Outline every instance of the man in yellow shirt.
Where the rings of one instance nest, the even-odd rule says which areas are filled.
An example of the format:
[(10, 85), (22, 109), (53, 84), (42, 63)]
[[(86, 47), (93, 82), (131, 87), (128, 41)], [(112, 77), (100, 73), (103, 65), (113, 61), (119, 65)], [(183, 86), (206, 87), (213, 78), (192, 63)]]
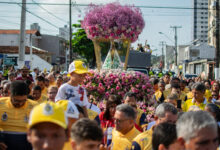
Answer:
[(180, 83), (181, 92), (187, 94), (189, 92), (189, 88), (185, 86), (187, 85), (187, 84), (185, 80), (181, 80)]
[(152, 136), (154, 127), (159, 124), (165, 122), (171, 123), (175, 124), (175, 123), (177, 119), (177, 114), (178, 112), (174, 105), (173, 105), (169, 103), (162, 103), (156, 108), (155, 115), (156, 124), (151, 129), (144, 132), (140, 134), (135, 138), (134, 139), (132, 143), (132, 150), (152, 150)]
[(129, 105), (133, 107), (134, 108), (136, 108), (135, 110), (137, 113), (136, 123), (143, 131), (144, 129), (147, 125), (146, 118), (146, 114), (141, 109), (137, 108), (137, 104), (136, 105), (137, 101), (136, 98), (136, 94), (131, 92), (127, 92), (124, 97), (124, 103)]
[(131, 148), (132, 141), (140, 132), (134, 127), (136, 117), (136, 113), (132, 107), (127, 104), (121, 104), (116, 107), (116, 111), (114, 116), (115, 122), (115, 129), (113, 129), (112, 134), (112, 140), (111, 149), (114, 150), (119, 150), (117, 149), (124, 150), (130, 150)]
[(208, 102), (204, 96), (206, 88), (205, 87), (203, 83), (197, 82), (198, 83), (194, 83), (192, 87), (193, 99), (189, 99), (184, 103), (183, 107), (183, 111), (186, 112), (190, 109), (191, 106), (197, 106), (202, 110), (204, 110), (206, 105)]
[(36, 85), (40, 86), (41, 87), (41, 91), (43, 96), (47, 97), (47, 87), (45, 85), (45, 78), (42, 76), (37, 76), (36, 79)]
[(165, 84), (163, 80), (161, 80), (158, 85), (159, 89), (156, 93), (155, 91), (155, 95), (154, 93), (155, 99), (156, 99), (158, 103), (160, 103), (164, 102), (165, 98), (164, 96)]
[(27, 126), (29, 115), (31, 110), (37, 103), (31, 100), (27, 99), (28, 89), (27, 85), (22, 81), (14, 81), (11, 83), (10, 90), (10, 97), (4, 97), (0, 99), (0, 118), (1, 116), (0, 124), (0, 128), (4, 131), (2, 132), (3, 136), (3, 140), (6, 145), (7, 145), (8, 149), (8, 150), (23, 149), (31, 149), (31, 145), (27, 142), (26, 138), (26, 134)]
[(47, 101), (47, 97), (44, 96), (46, 95), (42, 95), (41, 87), (37, 85), (35, 86), (34, 86), (31, 93), (32, 93), (33, 100), (35, 101), (39, 104), (45, 101)]
[(34, 150), (62, 150), (64, 144), (68, 139), (67, 121), (65, 116), (64, 109), (60, 106), (59, 105), (54, 103), (55, 102), (44, 102), (34, 107), (30, 115), (30, 119), (28, 125), (27, 140), (31, 143)]
[(182, 102), (182, 103), (187, 100), (187, 98), (186, 94), (182, 91), (181, 92), (181, 88), (179, 84), (173, 83), (171, 86), (171, 92), (169, 93), (173, 94), (177, 94), (178, 96), (178, 100), (181, 100)]
[[(87, 118), (83, 118), (79, 120), (74, 124), (73, 125), (71, 129), (71, 136), (72, 142), (71, 140), (72, 148), (74, 150), (99, 150), (99, 147), (102, 141), (103, 135), (102, 129), (98, 126), (96, 122)], [(120, 147), (119, 148), (120, 150)]]
[(167, 86), (170, 82), (170, 77), (169, 73), (167, 73), (163, 76), (163, 80)]

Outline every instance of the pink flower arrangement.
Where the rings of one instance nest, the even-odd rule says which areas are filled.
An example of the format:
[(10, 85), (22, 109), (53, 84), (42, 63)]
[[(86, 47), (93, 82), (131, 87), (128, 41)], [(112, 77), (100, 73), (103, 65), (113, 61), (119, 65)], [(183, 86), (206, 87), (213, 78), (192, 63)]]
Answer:
[(141, 109), (145, 112), (146, 116), (146, 120), (148, 123), (154, 121), (155, 106), (150, 104), (150, 102), (144, 103), (146, 102), (138, 102), (137, 105), (137, 107)]
[(154, 92), (148, 76), (142, 73), (138, 72), (131, 71), (115, 70), (101, 70), (100, 72), (95, 70), (96, 71), (92, 70), (94, 71), (91, 71), (93, 75), (91, 76), (87, 76), (85, 80), (83, 85), (86, 89), (88, 94), (88, 97), (92, 97), (96, 101), (101, 101), (107, 99), (108, 99), (109, 95), (113, 94), (119, 96), (122, 100), (125, 93), (131, 91), (136, 93), (137, 95), (137, 100), (146, 102), (150, 101), (151, 98)]
[(139, 35), (142, 31), (145, 25), (140, 9), (133, 6), (123, 6), (116, 2), (115, 3), (111, 3), (104, 5), (91, 5), (85, 15), (84, 19), (81, 23), (82, 28), (84, 28), (86, 32), (89, 39), (101, 38), (110, 39), (130, 39), (132, 43), (133, 42), (137, 40)]

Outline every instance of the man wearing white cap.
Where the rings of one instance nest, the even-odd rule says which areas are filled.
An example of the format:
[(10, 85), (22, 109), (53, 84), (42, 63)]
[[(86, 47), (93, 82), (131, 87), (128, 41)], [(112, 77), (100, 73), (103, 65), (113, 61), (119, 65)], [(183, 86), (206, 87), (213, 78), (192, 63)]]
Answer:
[(83, 62), (79, 60), (75, 60), (77, 61), (73, 61), (69, 66), (68, 72), (68, 76), (70, 76), (70, 80), (66, 83), (61, 86), (58, 91), (57, 95), (55, 99), (56, 102), (60, 100), (70, 100), (75, 104), (79, 105), (79, 106), (83, 107), (86, 117), (88, 117), (87, 109), (88, 101), (88, 100), (85, 88), (84, 89), (81, 85), (85, 77), (89, 72), (88, 73), (88, 69), (84, 62)]

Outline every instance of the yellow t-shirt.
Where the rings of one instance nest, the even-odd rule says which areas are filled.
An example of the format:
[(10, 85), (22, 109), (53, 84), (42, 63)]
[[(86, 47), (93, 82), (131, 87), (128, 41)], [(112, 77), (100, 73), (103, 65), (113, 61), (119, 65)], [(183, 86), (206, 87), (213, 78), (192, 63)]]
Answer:
[(12, 104), (10, 98), (11, 97), (3, 97), (5, 98), (0, 98), (0, 118), (1, 116), (0, 124), (0, 128), (4, 129), (3, 130), (3, 131), (16, 132), (26, 132), (27, 130), (27, 125), (30, 112), (35, 105), (37, 105), (37, 102), (27, 99), (25, 105), (20, 108), (15, 108)]
[(131, 150), (152, 150), (152, 138), (153, 130), (151, 127), (151, 129), (144, 132), (140, 134), (134, 139), (132, 143), (132, 147)]
[(163, 91), (164, 98), (167, 99), (168, 95), (169, 96), (171, 92), (171, 88), (168, 89), (164, 90), (166, 91)]
[(181, 99), (183, 103), (186, 99), (186, 95), (183, 91), (183, 94), (181, 91), (180, 97), (180, 101)]
[(88, 114), (88, 118), (91, 120), (94, 120), (98, 115), (98, 113), (90, 109), (87, 109)]
[(55, 81), (51, 83), (49, 83), (49, 86), (56, 86), (56, 82)]
[(207, 100), (209, 100), (209, 99), (212, 95), (210, 90), (206, 89), (205, 94), (206, 95), (204, 95)]
[(187, 87), (186, 86), (182, 92), (184, 92), (186, 94), (190, 92), (189, 88)]
[(190, 109), (191, 106), (197, 106), (202, 110), (204, 110), (207, 102), (199, 103), (201, 104), (196, 103), (194, 99), (188, 99), (183, 105), (183, 111), (186, 112)]
[(132, 130), (131, 130), (126, 134), (124, 135), (114, 129), (112, 133), (112, 144), (111, 146), (112, 150), (129, 150), (131, 149), (132, 141), (139, 133), (140, 135), (140, 132), (134, 127), (133, 126)]
[(158, 90), (158, 91), (154, 93), (156, 100), (159, 101), (159, 99), (162, 95), (162, 92)]
[(188, 92), (187, 94), (187, 98), (190, 99), (194, 98), (193, 97), (193, 96), (192, 92)]
[(40, 99), (34, 101), (37, 102), (39, 104), (43, 103), (43, 102), (47, 101), (47, 97), (46, 97), (43, 95), (41, 95)]
[(146, 116), (144, 113), (145, 112), (140, 109), (137, 109), (137, 113), (136, 124), (143, 129), (143, 128), (147, 126), (147, 122), (145, 122)]
[(47, 97), (47, 94), (48, 90), (45, 86), (41, 93), (43, 96)]
[(71, 139), (70, 139), (66, 142), (65, 143), (63, 149), (64, 150), (72, 150), (71, 141)]

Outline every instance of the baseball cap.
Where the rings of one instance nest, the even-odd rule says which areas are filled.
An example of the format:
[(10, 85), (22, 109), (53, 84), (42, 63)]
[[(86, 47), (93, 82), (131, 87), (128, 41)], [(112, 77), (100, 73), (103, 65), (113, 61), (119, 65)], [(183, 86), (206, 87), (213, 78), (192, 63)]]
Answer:
[(77, 108), (73, 102), (69, 100), (60, 100), (56, 102), (56, 103), (62, 107), (63, 107), (63, 108), (65, 112), (66, 117), (73, 118), (74, 118), (78, 119), (79, 117), (79, 112)]
[(47, 122), (53, 123), (65, 129), (67, 128), (67, 121), (65, 117), (64, 109), (60, 106), (57, 104), (53, 102), (43, 102), (45, 103), (41, 103), (41, 104), (34, 107), (30, 114), (30, 120), (29, 118), (28, 128), (30, 128), (35, 125), (40, 123)]
[(68, 72), (68, 76), (70, 76), (70, 73), (75, 72), (73, 73), (80, 74), (89, 73), (88, 69), (86, 65), (83, 61), (79, 60), (76, 60), (72, 62), (69, 66)]

